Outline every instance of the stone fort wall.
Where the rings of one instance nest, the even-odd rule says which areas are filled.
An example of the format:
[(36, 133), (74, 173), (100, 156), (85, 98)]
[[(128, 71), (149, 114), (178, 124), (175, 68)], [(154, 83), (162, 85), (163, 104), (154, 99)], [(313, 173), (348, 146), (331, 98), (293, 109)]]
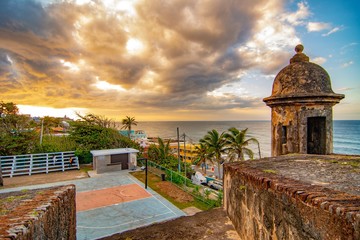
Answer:
[[(349, 157), (335, 156), (335, 157), (301, 155), (297, 156), (270, 158), (257, 161), (250, 161), (239, 163), (227, 164), (224, 169), (224, 206), (241, 239), (355, 239), (360, 239), (360, 168), (360, 157)], [(339, 184), (330, 182), (343, 182)]]
[(75, 186), (73, 185), (59, 187), (33, 190), (23, 190), (18, 192), (4, 193), (0, 194), (0, 208), (2, 212), (0, 212), (0, 239), (76, 239), (76, 216), (75, 193)]

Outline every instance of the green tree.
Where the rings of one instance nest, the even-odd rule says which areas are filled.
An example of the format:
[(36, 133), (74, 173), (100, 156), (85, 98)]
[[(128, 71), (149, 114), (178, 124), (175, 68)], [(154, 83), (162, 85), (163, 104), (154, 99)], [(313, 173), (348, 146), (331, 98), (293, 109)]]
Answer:
[(153, 144), (150, 146), (148, 151), (149, 159), (159, 164), (163, 164), (167, 162), (168, 162), (169, 155), (170, 156), (172, 156), (171, 151), (170, 144), (170, 140), (169, 140), (165, 142), (164, 141), (163, 139), (159, 137), (158, 140), (158, 145)]
[(34, 153), (57, 152), (73, 151), (76, 150), (77, 146), (76, 142), (71, 138), (67, 135), (59, 136), (49, 135), (45, 135), (43, 138), (42, 144), (38, 143), (35, 150), (34, 149)]
[(106, 128), (115, 128), (116, 125), (114, 121), (104, 116), (97, 115), (95, 114), (89, 113), (85, 115), (84, 116), (79, 113), (76, 112), (76, 115), (83, 121), (91, 125), (97, 125)]
[(221, 177), (220, 170), (220, 166), (223, 162), (222, 155), (226, 153), (226, 139), (224, 136), (224, 132), (220, 134), (217, 132), (218, 131), (214, 129), (210, 131), (202, 138), (204, 139), (200, 139), (200, 143), (202, 143), (206, 145), (208, 149), (208, 151), (209, 157), (213, 157), (218, 166), (218, 172), (219, 178)]
[(2, 101), (0, 103), (0, 116), (3, 117), (5, 115), (9, 115), (7, 114), (13, 115), (17, 115), (19, 111), (19, 110), (15, 103), (11, 102), (5, 103)]
[(43, 120), (43, 125), (44, 131), (45, 133), (50, 134), (51, 132), (51, 128), (56, 127), (58, 127), (60, 124), (60, 119), (58, 118), (53, 117), (49, 116), (45, 116), (42, 120)]
[(91, 157), (90, 150), (96, 150), (116, 148), (122, 148), (129, 147), (133, 148), (140, 149), (140, 145), (123, 136), (116, 130), (112, 128), (107, 128), (84, 121), (71, 122), (72, 128), (70, 132), (70, 137), (77, 145), (76, 151), (79, 156), (80, 160), (84, 162), (91, 162)]
[(193, 163), (193, 164), (197, 165), (201, 165), (204, 164), (205, 166), (205, 176), (206, 174), (206, 161), (208, 160), (212, 161), (210, 157), (210, 159), (208, 159), (208, 149), (204, 142), (200, 142), (199, 144), (195, 146), (195, 151), (196, 157)]
[(125, 116), (127, 117), (121, 121), (123, 125), (121, 129), (125, 129), (126, 130), (127, 128), (128, 132), (128, 137), (130, 138), (132, 128), (133, 124), (135, 126), (137, 126), (138, 122), (136, 121), (134, 117)]
[[(163, 139), (159, 138), (158, 139), (158, 145), (154, 144), (150, 145), (149, 149), (148, 150), (148, 159), (166, 168), (176, 171), (178, 170), (178, 157), (174, 156), (171, 150), (170, 145), (171, 140), (164, 141)], [(187, 174), (191, 175), (192, 170), (188, 164), (186, 164), (186, 172)], [(185, 170), (184, 168), (182, 168), (182, 172), (184, 172)]]
[(17, 105), (11, 102), (9, 103), (0, 102), (0, 112), (1, 110), (0, 119), (0, 155), (10, 155), (23, 154), (30, 153), (34, 148), (37, 135), (35, 131), (31, 126), (31, 118), (25, 115), (18, 114), (18, 110)]
[(258, 143), (257, 139), (253, 138), (247, 138), (247, 128), (241, 131), (234, 127), (231, 128), (227, 130), (230, 132), (225, 133), (226, 143), (228, 147), (228, 152), (230, 157), (230, 161), (234, 161), (235, 160), (239, 161), (241, 160), (245, 160), (245, 155), (246, 155), (251, 159), (253, 159), (254, 155), (253, 151), (249, 148), (248, 147), (250, 143), (254, 143), (258, 144)]
[(36, 131), (27, 131), (23, 132), (17, 132), (5, 134), (1, 134), (0, 139), (0, 155), (12, 155), (27, 154), (32, 153), (32, 152), (35, 147), (35, 143), (38, 139), (38, 137), (35, 132)]

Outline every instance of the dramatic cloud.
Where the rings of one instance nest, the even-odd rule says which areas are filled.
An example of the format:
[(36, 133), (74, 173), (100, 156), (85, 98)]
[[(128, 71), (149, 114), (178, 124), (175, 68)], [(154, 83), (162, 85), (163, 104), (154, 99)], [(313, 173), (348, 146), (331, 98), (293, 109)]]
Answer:
[(261, 74), (273, 74), (287, 62), (292, 52), (288, 51), (301, 41), (296, 35), (294, 26), (301, 24), (310, 15), (307, 4), (299, 2), (297, 11), (293, 13), (284, 12), (283, 2), (278, 0), (230, 1), (197, 1), (193, 0), (151, 1), (101, 1), (89, 0), (39, 1), (1, 0), (0, 5), (0, 90), (2, 98), (20, 104), (67, 108), (76, 107), (101, 111), (140, 112), (135, 109), (145, 112), (183, 111), (199, 111), (256, 107), (262, 104), (261, 99), (246, 95), (241, 91), (230, 91), (226, 86), (239, 82), (247, 71), (256, 68)]

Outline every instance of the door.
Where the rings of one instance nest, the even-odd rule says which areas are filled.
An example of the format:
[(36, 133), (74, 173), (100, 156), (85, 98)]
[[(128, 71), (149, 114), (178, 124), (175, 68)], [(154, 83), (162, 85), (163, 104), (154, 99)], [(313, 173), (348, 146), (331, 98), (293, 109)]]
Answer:
[(125, 154), (121, 154), (111, 155), (111, 162), (112, 164), (121, 163), (121, 167), (122, 171), (124, 169), (129, 169), (129, 167), (128, 163), (129, 159), (128, 159), (129, 157), (127, 153)]
[(326, 154), (326, 118), (324, 117), (309, 117), (307, 123), (307, 153), (310, 154), (318, 154), (322, 155)]

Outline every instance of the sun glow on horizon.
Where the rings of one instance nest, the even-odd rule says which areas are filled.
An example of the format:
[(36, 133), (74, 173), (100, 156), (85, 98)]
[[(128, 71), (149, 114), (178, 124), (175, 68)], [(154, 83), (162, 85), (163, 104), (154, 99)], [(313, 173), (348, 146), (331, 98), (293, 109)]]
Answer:
[(47, 116), (58, 117), (63, 117), (65, 116), (73, 119), (77, 119), (78, 118), (76, 114), (76, 112), (83, 114), (88, 110), (84, 108), (61, 108), (45, 107), (26, 105), (17, 105), (19, 109), (19, 113), (22, 114), (28, 114), (32, 116), (33, 117), (43, 117)]

